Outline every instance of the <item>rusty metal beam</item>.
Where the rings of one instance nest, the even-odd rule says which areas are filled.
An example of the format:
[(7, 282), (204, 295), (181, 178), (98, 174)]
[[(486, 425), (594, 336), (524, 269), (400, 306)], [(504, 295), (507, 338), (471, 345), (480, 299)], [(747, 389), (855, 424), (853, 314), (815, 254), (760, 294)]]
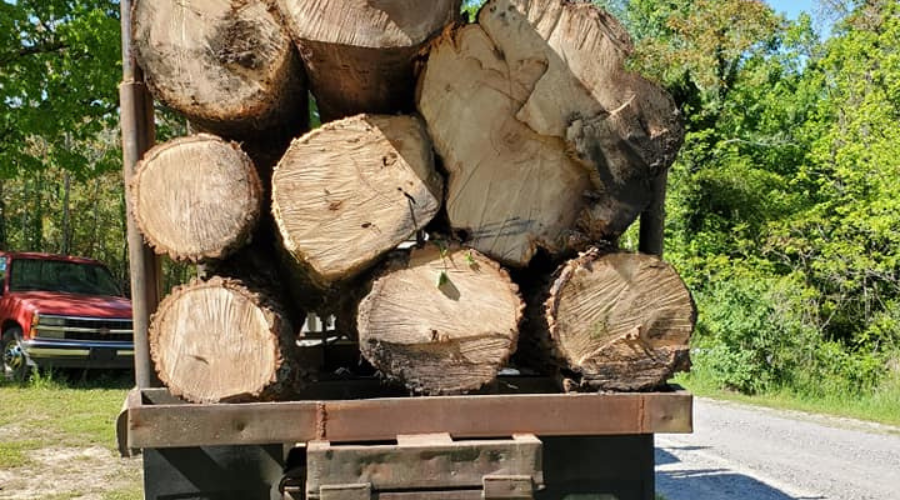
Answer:
[(131, 0), (121, 0), (121, 16), (123, 78), (120, 88), (120, 117), (122, 133), (123, 163), (123, 178), (126, 190), (127, 234), (134, 327), (135, 361), (135, 378), (138, 387), (145, 388), (159, 385), (151, 366), (147, 334), (150, 316), (158, 305), (161, 293), (161, 269), (160, 260), (144, 242), (134, 221), (131, 208), (130, 185), (136, 164), (155, 141), (155, 129), (153, 99), (143, 81), (143, 73), (133, 58), (131, 41), (132, 17)]
[(337, 442), (359, 442), (393, 440), (400, 434), (448, 433), (455, 438), (493, 438), (518, 434), (553, 436), (628, 435), (660, 433), (688, 433), (692, 431), (692, 396), (684, 391), (652, 393), (506, 395), (371, 399), (355, 401), (314, 401), (222, 405), (152, 404), (150, 400), (166, 400), (146, 391), (140, 404), (128, 409), (128, 448), (156, 448), (225, 445), (300, 443), (318, 440)]
[(639, 248), (640, 252), (663, 257), (664, 247), (665, 218), (666, 220), (665, 208), (668, 174), (668, 169), (654, 179), (652, 186), (654, 200), (646, 210), (641, 214), (640, 225)]

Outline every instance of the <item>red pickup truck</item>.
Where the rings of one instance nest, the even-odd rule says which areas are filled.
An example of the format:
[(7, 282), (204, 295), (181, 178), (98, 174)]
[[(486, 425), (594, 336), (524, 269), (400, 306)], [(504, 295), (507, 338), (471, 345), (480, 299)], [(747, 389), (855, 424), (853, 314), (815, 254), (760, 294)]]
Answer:
[(23, 379), (35, 365), (68, 368), (127, 368), (133, 366), (133, 340), (131, 303), (123, 294), (109, 270), (99, 262), (88, 259), (65, 256), (34, 253), (12, 253), (0, 252), (0, 350), (3, 360), (4, 375), (9, 378)]

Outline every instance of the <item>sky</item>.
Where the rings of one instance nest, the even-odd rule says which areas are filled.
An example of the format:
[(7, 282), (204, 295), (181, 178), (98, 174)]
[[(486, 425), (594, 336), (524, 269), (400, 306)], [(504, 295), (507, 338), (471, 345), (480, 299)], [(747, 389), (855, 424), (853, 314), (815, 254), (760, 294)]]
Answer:
[(789, 19), (796, 19), (800, 12), (805, 11), (811, 14), (815, 13), (815, 0), (767, 0), (774, 10), (780, 13), (785, 13)]

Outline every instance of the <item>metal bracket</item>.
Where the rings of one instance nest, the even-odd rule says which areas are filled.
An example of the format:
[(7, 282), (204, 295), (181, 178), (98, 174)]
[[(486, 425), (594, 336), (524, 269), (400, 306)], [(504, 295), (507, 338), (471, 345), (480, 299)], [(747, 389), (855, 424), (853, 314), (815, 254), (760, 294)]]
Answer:
[(320, 489), (320, 494), (319, 498), (322, 500), (371, 500), (372, 496), (372, 491), (371, 484), (366, 483), (364, 484), (336, 485), (322, 486)]
[(308, 500), (368, 500), (375, 496), (387, 495), (391, 498), (412, 498), (436, 500), (469, 498), (495, 500), (517, 500), (533, 498), (534, 491), (543, 487), (542, 443), (536, 436), (529, 434), (518, 435), (505, 439), (466, 441), (454, 441), (449, 433), (396, 436), (396, 444), (383, 445), (333, 444), (327, 441), (311, 441), (306, 446), (307, 462), (306, 491)]
[(521, 500), (529, 500), (533, 499), (534, 491), (534, 485), (532, 476), (522, 475), (497, 475), (493, 476), (485, 476), (483, 480), (483, 500), (508, 500), (512, 499)]

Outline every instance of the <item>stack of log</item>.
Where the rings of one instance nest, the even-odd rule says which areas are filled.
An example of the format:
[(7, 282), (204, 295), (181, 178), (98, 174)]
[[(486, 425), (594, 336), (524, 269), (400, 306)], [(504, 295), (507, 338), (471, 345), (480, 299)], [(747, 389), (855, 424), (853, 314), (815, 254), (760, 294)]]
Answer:
[[(653, 185), (666, 176), (684, 137), (677, 105), (661, 87), (625, 69), (632, 42), (618, 21), (594, 5), (566, 0), (489, 0), (471, 23), (460, 16), (460, 0), (413, 2), (401, 0), (136, 0), (133, 13), (135, 55), (157, 100), (186, 117), (202, 133), (161, 144), (146, 154), (130, 184), (131, 206), (148, 244), (175, 260), (204, 264), (205, 276), (171, 291), (151, 321), (151, 354), (160, 377), (174, 394), (199, 402), (285, 399), (318, 376), (315, 366), (304, 365), (301, 325), (307, 313), (336, 316), (342, 332), (358, 342), (359, 352), (379, 373), (419, 394), (456, 394), (477, 390), (493, 381), (504, 367), (558, 377), (569, 390), (648, 390), (665, 384), (675, 371), (688, 368), (688, 343), (697, 315), (690, 294), (674, 269), (656, 256), (619, 251), (616, 242), (654, 200)], [(325, 125), (308, 130), (311, 105)]]

